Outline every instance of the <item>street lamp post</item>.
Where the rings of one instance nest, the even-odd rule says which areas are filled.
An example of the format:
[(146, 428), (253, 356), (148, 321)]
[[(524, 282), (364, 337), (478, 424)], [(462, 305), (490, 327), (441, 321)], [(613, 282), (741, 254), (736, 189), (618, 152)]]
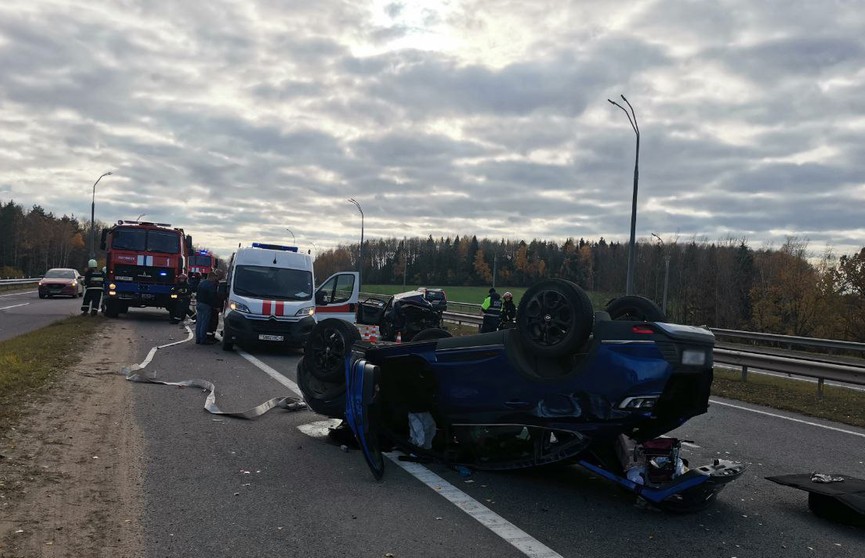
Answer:
[(358, 274), (359, 274), (358, 278), (359, 288), (362, 284), (362, 277), (363, 255), (364, 231), (364, 214), (360, 204), (353, 198), (346, 200), (355, 205), (360, 213), (361, 217), (361, 234), (359, 255)]
[(287, 228), (284, 229), (291, 234), (293, 244), (296, 244), (296, 241), (294, 233), (289, 229)]
[(630, 295), (634, 294), (634, 272), (636, 251), (635, 246), (635, 233), (637, 206), (638, 180), (639, 173), (638, 170), (640, 137), (640, 133), (635, 113), (631, 105), (622, 94), (621, 99), (625, 102), (630, 110), (630, 113), (619, 104), (609, 99), (607, 101), (616, 106), (625, 112), (636, 136), (636, 148), (632, 205), (632, 210), (630, 228), (630, 235), (626, 287), (626, 294)]
[(136, 222), (140, 222), (140, 219), (144, 216), (146, 216), (146, 213), (142, 213), (136, 218)]
[(666, 316), (667, 304), (668, 282), (669, 273), (670, 254), (663, 240), (660, 236), (655, 233), (650, 233), (661, 242), (662, 247), (664, 251), (665, 261), (665, 270), (663, 294), (662, 311)]
[(106, 172), (99, 177), (94, 183), (92, 189), (91, 218), (91, 241), (90, 258), (93, 259), (95, 258), (95, 190), (96, 186), (103, 177), (110, 175), (112, 175), (112, 172)]

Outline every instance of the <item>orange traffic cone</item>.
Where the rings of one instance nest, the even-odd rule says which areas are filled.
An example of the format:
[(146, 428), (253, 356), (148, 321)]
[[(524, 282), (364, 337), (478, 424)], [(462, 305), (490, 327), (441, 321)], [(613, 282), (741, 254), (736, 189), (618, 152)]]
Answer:
[(396, 340), (395, 342), (399, 344), (402, 343), (401, 334), (401, 333), (402, 332), (398, 331), (396, 336)]

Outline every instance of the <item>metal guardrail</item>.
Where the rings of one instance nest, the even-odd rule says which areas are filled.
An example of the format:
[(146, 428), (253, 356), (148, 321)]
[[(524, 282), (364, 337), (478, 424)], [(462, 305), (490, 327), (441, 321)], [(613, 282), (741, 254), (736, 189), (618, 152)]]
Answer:
[[(741, 367), (743, 381), (747, 380), (748, 369), (752, 368), (817, 379), (817, 388), (818, 396), (822, 397), (825, 380), (858, 385), (865, 385), (865, 360), (861, 366), (854, 364), (828, 361), (825, 355), (815, 354), (807, 356), (782, 355), (759, 352), (759, 347), (755, 347), (751, 350), (740, 350), (727, 347), (714, 347), (713, 358), (716, 363)], [(709, 328), (718, 337), (755, 342), (759, 341), (776, 343), (792, 350), (793, 346), (808, 348), (831, 349), (861, 352), (865, 355), (865, 343), (742, 331), (719, 328)], [(459, 324), (480, 325), (483, 320), (480, 310), (480, 304), (448, 301), (448, 311), (443, 313), (443, 320)]]
[(35, 283), (41, 280), (41, 276), (36, 278), (29, 278), (7, 279), (0, 279), (0, 285), (9, 285), (24, 284)]
[[(813, 355), (810, 359), (757, 352), (717, 347), (712, 351), (715, 363), (738, 366), (742, 367), (742, 380), (746, 381), (749, 367), (763, 370), (813, 378), (817, 379), (818, 396), (822, 397), (825, 380), (865, 386), (865, 362), (860, 366), (842, 363), (828, 362), (823, 355)], [(798, 345), (826, 348), (837, 348), (851, 350), (865, 350), (865, 344), (850, 342), (778, 335), (753, 333), (741, 331), (712, 329), (713, 333), (744, 339), (759, 340), (770, 340), (774, 342), (788, 342)], [(484, 319), (478, 314), (467, 314), (459, 312), (445, 312), (442, 318), (451, 322), (478, 325)], [(815, 360), (814, 357), (819, 357), (824, 360)]]

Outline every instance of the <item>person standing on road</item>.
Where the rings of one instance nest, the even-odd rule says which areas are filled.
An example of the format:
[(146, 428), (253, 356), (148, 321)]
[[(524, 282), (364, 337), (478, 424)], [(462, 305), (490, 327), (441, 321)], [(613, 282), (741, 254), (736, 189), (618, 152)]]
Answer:
[(85, 292), (81, 308), (82, 315), (86, 315), (89, 311), (91, 315), (96, 315), (101, 305), (104, 282), (104, 273), (97, 268), (97, 261), (94, 259), (90, 259), (84, 277)]
[(219, 316), (223, 308), (225, 300), (224, 296), (220, 294), (219, 284), (222, 280), (223, 276), (223, 272), (218, 269), (212, 272), (211, 279), (216, 286), (213, 303), (211, 309), (211, 315), (208, 323), (207, 334), (208, 342), (216, 342), (215, 332), (218, 326)]
[(483, 317), (483, 322), (480, 331), (481, 333), (497, 331), (500, 320), (500, 315), (502, 304), (501, 297), (494, 288), (490, 288), (488, 296), (484, 300), (481, 306)]
[(506, 291), (502, 296), (502, 304), (500, 316), (500, 322), (498, 328), (500, 330), (513, 328), (515, 326), (516, 312), (516, 307), (513, 301), (512, 293)]
[(202, 274), (202, 278), (196, 290), (196, 344), (207, 344), (211, 343), (207, 338), (207, 333), (210, 321), (210, 317), (217, 299), (217, 285), (206, 274)]
[(192, 289), (188, 283), (188, 279), (186, 274), (181, 273), (178, 278), (179, 282), (174, 288), (174, 292), (177, 296), (170, 321), (173, 324), (178, 323), (186, 318), (187, 316), (192, 314), (189, 308)]

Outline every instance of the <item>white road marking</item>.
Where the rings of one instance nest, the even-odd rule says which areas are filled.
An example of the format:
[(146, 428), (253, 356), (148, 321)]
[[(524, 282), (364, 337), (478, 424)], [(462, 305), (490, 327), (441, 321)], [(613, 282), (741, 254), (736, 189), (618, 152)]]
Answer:
[(682, 446), (699, 449), (701, 447), (700, 446), (690, 442), (682, 441), (680, 442)]
[(563, 558), (560, 554), (546, 546), (516, 526), (420, 464), (416, 463), (399, 461), (397, 455), (393, 453), (384, 454), (393, 462), (405, 470), (477, 521), (530, 558)]
[(236, 352), (277, 381), (301, 397), (303, 396), (296, 383), (284, 376), (274, 369), (250, 354), (238, 348)]
[(38, 291), (19, 291), (17, 292), (0, 295), (0, 297), (5, 297), (18, 296), (32, 294), (36, 293)]
[(747, 411), (772, 417), (826, 429), (865, 438), (865, 434), (830, 426), (786, 416), (768, 412), (728, 403), (725, 403), (710, 399), (710, 403), (729, 407)]
[(0, 307), (0, 310), (5, 310), (13, 308), (25, 306), (30, 304), (29, 301), (28, 303), (24, 303), (5, 307)]

